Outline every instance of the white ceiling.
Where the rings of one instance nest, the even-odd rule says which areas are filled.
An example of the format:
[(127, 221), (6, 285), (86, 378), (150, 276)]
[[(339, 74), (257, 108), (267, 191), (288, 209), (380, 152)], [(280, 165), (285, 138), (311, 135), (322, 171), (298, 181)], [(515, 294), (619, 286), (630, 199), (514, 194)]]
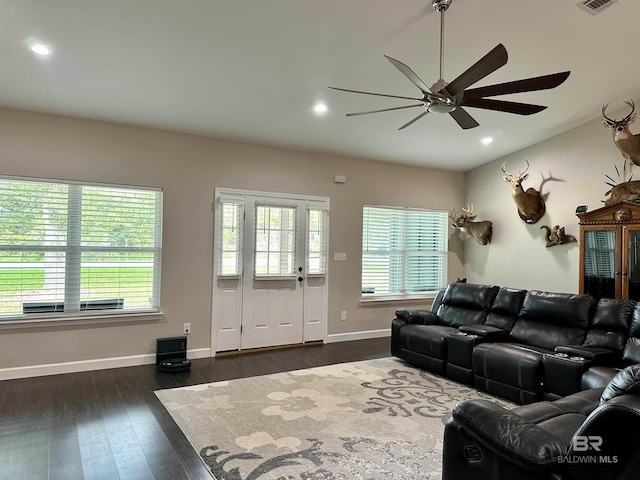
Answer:
[[(570, 70), (570, 79), (554, 90), (511, 95), (503, 99), (549, 105), (548, 109), (531, 117), (468, 108), (481, 127), (464, 131), (447, 115), (428, 115), (403, 131), (396, 129), (421, 112), (419, 108), (348, 118), (346, 112), (380, 109), (406, 104), (401, 100), (337, 92), (326, 88), (332, 86), (406, 96), (419, 96), (419, 91), (382, 56), (389, 55), (409, 65), (430, 86), (439, 75), (439, 14), (432, 11), (429, 0), (0, 0), (0, 106), (123, 123), (289, 148), (464, 171), (543, 140), (600, 116), (601, 104), (609, 102), (613, 113), (629, 98), (640, 100), (640, 62), (636, 51), (640, 26), (640, 1), (623, 0), (593, 16), (576, 7), (577, 0), (455, 0), (446, 15), (445, 42), (445, 79), (450, 81), (501, 42), (510, 54), (508, 64), (473, 86), (480, 86)], [(31, 38), (49, 43), (55, 51), (49, 58), (36, 57), (25, 47)], [(325, 101), (331, 110), (323, 118), (312, 115), (314, 102)], [(479, 139), (494, 136), (494, 143), (484, 148)]]

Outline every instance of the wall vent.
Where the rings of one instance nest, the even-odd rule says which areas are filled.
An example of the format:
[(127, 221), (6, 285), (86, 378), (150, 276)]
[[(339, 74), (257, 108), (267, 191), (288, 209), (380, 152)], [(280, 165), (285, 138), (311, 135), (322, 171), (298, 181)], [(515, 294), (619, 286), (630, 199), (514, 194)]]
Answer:
[(618, 2), (620, 0), (582, 0), (575, 5), (585, 11), (593, 15), (596, 15), (600, 13), (608, 7)]

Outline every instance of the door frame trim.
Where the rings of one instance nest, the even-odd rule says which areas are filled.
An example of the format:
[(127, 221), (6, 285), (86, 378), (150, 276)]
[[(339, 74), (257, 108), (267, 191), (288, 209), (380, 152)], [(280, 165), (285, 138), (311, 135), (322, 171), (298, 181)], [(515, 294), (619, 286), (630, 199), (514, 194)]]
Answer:
[[(218, 207), (217, 201), (219, 197), (223, 196), (242, 198), (254, 196), (273, 199), (302, 201), (319, 205), (324, 205), (328, 212), (330, 209), (330, 197), (317, 196), (300, 194), (272, 192), (221, 187), (216, 187), (214, 191), (212, 207), (212, 211), (214, 215), (213, 224), (212, 261), (212, 282), (211, 286), (212, 290), (210, 308), (210, 356), (215, 358), (216, 354), (218, 341), (218, 329), (216, 312), (219, 290), (217, 286), (217, 275), (218, 261), (216, 249), (220, 240), (218, 229), (220, 209)], [(328, 318), (324, 318), (322, 329), (322, 338), (323, 343), (327, 343), (328, 327)], [(328, 289), (329, 273), (327, 270), (326, 279)], [(324, 302), (328, 304), (328, 291)], [(238, 352), (240, 349), (240, 340), (238, 340)], [(328, 305), (324, 307), (328, 312)]]

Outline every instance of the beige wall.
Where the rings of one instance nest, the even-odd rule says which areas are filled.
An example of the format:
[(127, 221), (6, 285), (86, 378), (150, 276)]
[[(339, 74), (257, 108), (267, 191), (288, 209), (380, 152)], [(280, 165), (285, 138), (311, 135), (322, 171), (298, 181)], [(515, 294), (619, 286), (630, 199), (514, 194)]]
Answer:
[[(388, 329), (397, 304), (373, 307), (360, 307), (361, 210), (364, 203), (444, 209), (463, 203), (465, 174), (245, 144), (195, 136), (86, 120), (0, 109), (0, 174), (161, 187), (164, 191), (164, 229), (161, 306), (166, 318), (159, 322), (73, 327), (40, 327), (0, 330), (0, 368), (48, 364), (154, 353), (156, 338), (181, 334), (183, 322), (191, 322), (192, 336), (190, 348), (207, 349), (210, 341), (213, 219), (212, 204), (215, 187), (327, 196), (331, 198), (330, 253), (347, 252), (348, 262), (330, 262), (329, 318), (328, 333), (333, 334)], [(462, 275), (463, 245), (457, 234), (451, 232), (449, 267), (450, 279)], [(334, 174), (347, 175), (347, 184), (333, 183)], [(348, 321), (340, 321), (340, 312), (348, 311)]]
[[(579, 247), (577, 243), (545, 248), (543, 225), (565, 227), (566, 232), (579, 238), (579, 229), (575, 209), (579, 205), (588, 205), (590, 211), (600, 207), (608, 189), (603, 172), (616, 178), (614, 164), (621, 169), (623, 160), (613, 143), (610, 130), (603, 128), (599, 118), (553, 138), (485, 165), (467, 173), (466, 200), (474, 203), (479, 219), (492, 220), (495, 226), (491, 246), (482, 247), (467, 240), (465, 244), (465, 273), (471, 282), (559, 292), (578, 292)], [(520, 220), (510, 193), (510, 186), (504, 182), (500, 166), (506, 160), (508, 172), (515, 173), (524, 168), (525, 159), (530, 162), (529, 177), (524, 186), (539, 189), (543, 178), (553, 177), (542, 186), (542, 193), (547, 196), (545, 217), (531, 226)], [(619, 118), (626, 113), (611, 112)]]

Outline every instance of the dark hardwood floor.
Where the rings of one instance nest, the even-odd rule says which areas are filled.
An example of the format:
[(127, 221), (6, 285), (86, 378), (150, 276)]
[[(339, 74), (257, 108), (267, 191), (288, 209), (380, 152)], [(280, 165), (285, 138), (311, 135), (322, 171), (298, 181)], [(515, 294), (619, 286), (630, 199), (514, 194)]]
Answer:
[(158, 479), (171, 480), (212, 478), (182, 433), (154, 394), (156, 390), (273, 373), (317, 366), (389, 356), (389, 338), (376, 339), (308, 346), (193, 360), (191, 373), (158, 373), (153, 365), (14, 380), (0, 381), (0, 480), (42, 480), (49, 479), (72, 480), (80, 479), (129, 480)]

